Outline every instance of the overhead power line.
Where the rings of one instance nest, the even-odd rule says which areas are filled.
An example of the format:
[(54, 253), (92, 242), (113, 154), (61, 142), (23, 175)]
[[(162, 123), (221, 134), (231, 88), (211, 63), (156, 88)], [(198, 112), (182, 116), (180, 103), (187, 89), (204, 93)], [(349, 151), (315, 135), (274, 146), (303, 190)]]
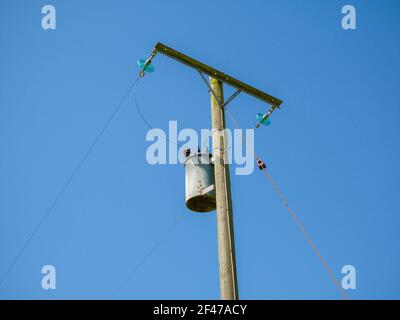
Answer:
[(114, 292), (114, 294), (118, 293), (123, 287), (127, 285), (127, 284), (141, 267), (155, 251), (158, 247), (167, 237), (176, 227), (183, 218), (185, 214), (185, 212), (181, 214), (180, 214), (167, 230), (165, 232), (153, 245), (147, 252), (143, 257), (134, 267), (131, 271), (126, 278)]
[(14, 259), (9, 266), (7, 270), (0, 280), (0, 286), (2, 285), (21, 257), (40, 229), (43, 224), (47, 219), (53, 211), (54, 208), (76, 175), (79, 171), (86, 160), (91, 153), (110, 124), (120, 109), (124, 102), (136, 85), (140, 78), (141, 77), (137, 77), (120, 101), (116, 106), (111, 114), (81, 159), (78, 164), (72, 172), (57, 195), (44, 215), (35, 228)]
[[(312, 240), (309, 234), (300, 220), (294, 212), (290, 207), (287, 200), (282, 191), (266, 167), (264, 166), (262, 171), (267, 179), (271, 184), (273, 188), (280, 198), (283, 204), (288, 211), (295, 222), (298, 226), (303, 235), (308, 243), (317, 255), (332, 281), (338, 288), (343, 297), (347, 300), (349, 299), (344, 290), (329, 267), (327, 263), (318, 249)], [(239, 124), (230, 111), (225, 108), (225, 110), (234, 125), (236, 129), (240, 128)], [(255, 157), (261, 159), (259, 155), (258, 156), (253, 148), (252, 151)], [(244, 137), (243, 138), (244, 144), (248, 146)]]

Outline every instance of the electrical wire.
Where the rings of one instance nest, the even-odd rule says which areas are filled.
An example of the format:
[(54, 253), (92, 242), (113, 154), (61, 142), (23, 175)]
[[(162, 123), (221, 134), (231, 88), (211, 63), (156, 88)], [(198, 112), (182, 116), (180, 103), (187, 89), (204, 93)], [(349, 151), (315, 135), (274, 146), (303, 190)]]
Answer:
[[(320, 252), (312, 240), (309, 234), (300, 220), (294, 212), (290, 207), (286, 198), (276, 182), (273, 178), (269, 171), (265, 168), (263, 172), (268, 181), (269, 181), (280, 198), (283, 204), (288, 211), (302, 233), (308, 243), (317, 255), (332, 281), (338, 288), (343, 297), (348, 300), (348, 298), (344, 290), (340, 285), (338, 281), (334, 275)], [(220, 102), (216, 97), (216, 99), (221, 109), (225, 110), (230, 119), (236, 128), (241, 129), (237, 121), (228, 109), (228, 105), (224, 107)], [(147, 126), (152, 129), (153, 128), (150, 123), (146, 120), (141, 111), (136, 99), (136, 92), (135, 95), (135, 100), (136, 108), (140, 117)], [(262, 157), (258, 156), (254, 149), (251, 146), (253, 154), (257, 159)], [(243, 138), (244, 144), (248, 146), (244, 136)], [(135, 268), (132, 275), (138, 270)], [(148, 256), (146, 254), (144, 260), (146, 260)], [(139, 263), (138, 269), (142, 263)], [(130, 276), (126, 282), (128, 282), (131, 276)], [(212, 91), (210, 94), (215, 95)]]
[[(53, 201), (50, 206), (29, 237), (0, 280), (0, 286), (2, 285), (17, 263), (44, 223), (50, 215), (58, 202), (95, 147), (102, 136), (122, 106), (124, 102), (134, 88), (134, 100), (137, 111), (142, 121), (151, 129), (154, 127), (146, 119), (143, 114), (137, 101), (136, 86), (140, 77), (139, 75), (129, 88), (126, 93), (117, 105), (79, 162)], [(306, 240), (318, 256), (331, 279), (341, 292), (345, 299), (349, 299), (346, 294), (319, 251), (306, 230), (304, 226), (294, 212), (290, 207), (286, 198), (268, 170), (264, 168), (263, 172), (265, 176), (271, 183), (275, 191), (280, 197), (282, 202), (298, 226)], [(119, 291), (125, 286), (161, 243), (174, 229), (185, 215), (181, 214), (160, 238), (155, 243), (152, 247), (141, 260), (133, 269), (125, 280), (118, 288), (115, 293)], [(228, 109), (224, 108), (236, 128), (240, 128), (236, 120)], [(167, 140), (178, 145), (178, 142), (173, 142), (166, 137)], [(258, 157), (254, 149), (253, 154)]]
[[(146, 125), (150, 130), (153, 129), (154, 129), (154, 127), (146, 118), (143, 113), (139, 104), (137, 100), (137, 96), (136, 87), (133, 93), (135, 106), (138, 114), (141, 119)], [(175, 141), (168, 138), (170, 137), (165, 136), (165, 139), (169, 142), (175, 144), (178, 148), (182, 146), (182, 143), (180, 143), (177, 141)]]
[[(121, 291), (122, 288), (125, 287), (142, 266), (156, 250), (158, 247), (176, 227), (183, 218), (185, 216), (185, 212), (180, 215), (177, 218), (161, 237), (158, 239), (150, 249), (143, 257), (133, 268), (126, 278), (113, 293), (114, 295)], [(154, 128), (144, 115), (137, 100), (137, 93), (135, 85), (133, 92), (135, 106), (138, 114), (141, 119), (146, 125), (150, 129)], [(178, 142), (172, 141), (166, 136), (167, 141), (174, 143), (178, 146)]]
[(143, 257), (134, 267), (123, 282), (121, 284), (114, 292), (114, 294), (116, 294), (125, 286), (126, 286), (136, 273), (141, 267), (155, 251), (158, 247), (167, 237), (176, 227), (183, 218), (185, 216), (186, 212), (185, 212), (180, 215), (177, 218), (161, 237), (158, 239), (150, 249)]
[(43, 224), (47, 219), (50, 215), (58, 202), (78, 172), (104, 133), (120, 109), (124, 102), (131, 92), (136, 86), (140, 77), (138, 76), (128, 89), (123, 97), (114, 109), (110, 116), (105, 123), (81, 159), (78, 164), (70, 175), (44, 215), (30, 235), (28, 239), (25, 243), (12, 262), (5, 273), (2, 277), (0, 281), (0, 286), (2, 285), (21, 257), (40, 229)]
[(266, 177), (270, 182), (274, 189), (281, 199), (282, 202), (298, 226), (300, 230), (309, 244), (317, 255), (321, 261), (324, 267), (327, 271), (329, 276), (334, 284), (338, 287), (341, 293), (346, 300), (349, 300), (344, 290), (336, 278), (327, 264), (325, 260), (315, 245), (307, 231), (302, 223), (294, 212), (290, 207), (286, 198), (283, 194), (281, 190), (278, 185), (266, 168), (263, 172)]
[(153, 126), (147, 121), (142, 112), (137, 100), (137, 96), (136, 87), (133, 93), (134, 97), (134, 101), (137, 112), (139, 115), (142, 121), (146, 124), (149, 129), (153, 129)]
[[(264, 174), (268, 181), (269, 181), (280, 198), (283, 204), (288, 211), (302, 233), (306, 240), (317, 255), (328, 274), (333, 283), (337, 286), (340, 292), (347, 301), (348, 297), (344, 290), (334, 275), (323, 257), (312, 240), (309, 234), (302, 223), (294, 212), (290, 207), (286, 198), (278, 185), (269, 172), (267, 168), (262, 170)], [(231, 120), (236, 128), (238, 129), (240, 128), (238, 123), (229, 110), (226, 107), (225, 110)], [(260, 158), (256, 153), (254, 149), (250, 146), (255, 157)], [(244, 145), (249, 146), (246, 141), (243, 136)]]

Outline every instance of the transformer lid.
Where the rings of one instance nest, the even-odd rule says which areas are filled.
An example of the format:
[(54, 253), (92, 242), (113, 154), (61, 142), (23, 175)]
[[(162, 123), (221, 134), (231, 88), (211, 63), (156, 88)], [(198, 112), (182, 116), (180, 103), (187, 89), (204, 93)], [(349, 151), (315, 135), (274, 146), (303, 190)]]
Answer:
[(197, 152), (188, 156), (184, 161), (184, 166), (186, 166), (187, 162), (192, 159), (194, 158), (201, 159), (207, 159), (207, 160), (203, 162), (199, 161), (198, 162), (197, 164), (212, 164), (211, 158), (212, 160), (212, 155), (211, 153), (199, 152), (201, 153)]

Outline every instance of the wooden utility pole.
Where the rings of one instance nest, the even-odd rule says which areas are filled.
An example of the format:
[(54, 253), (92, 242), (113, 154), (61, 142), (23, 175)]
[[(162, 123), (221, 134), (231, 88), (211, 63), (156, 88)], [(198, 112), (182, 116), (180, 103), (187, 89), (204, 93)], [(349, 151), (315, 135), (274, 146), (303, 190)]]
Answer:
[(220, 295), (222, 300), (237, 300), (238, 296), (234, 234), (232, 211), (232, 204), (230, 191), (229, 170), (229, 165), (227, 162), (227, 147), (225, 129), (225, 118), (223, 106), (224, 99), (223, 94), (223, 86), (222, 82), (214, 78), (210, 77), (210, 86), (212, 126), (212, 143), (214, 163), (217, 212), (218, 244), (219, 267), (220, 281)]
[[(272, 106), (273, 110), (281, 105), (281, 100), (243, 82), (229, 75), (184, 54), (161, 43), (157, 43), (149, 58), (144, 62), (141, 68), (140, 76), (144, 76), (148, 69), (155, 55), (160, 53), (178, 61), (183, 64), (197, 70), (209, 88), (211, 99), (212, 130), (212, 140), (214, 164), (217, 214), (218, 240), (219, 268), (220, 278), (220, 295), (222, 300), (235, 300), (239, 298), (238, 293), (234, 237), (233, 219), (232, 212), (232, 203), (230, 191), (230, 183), (229, 166), (227, 162), (227, 150), (225, 128), (225, 120), (224, 109), (236, 96), (242, 92), (250, 95)], [(223, 83), (227, 84), (237, 90), (224, 103), (223, 88)], [(204, 75), (205, 74), (210, 77), (209, 83)], [(265, 115), (265, 119), (271, 114), (269, 113)]]

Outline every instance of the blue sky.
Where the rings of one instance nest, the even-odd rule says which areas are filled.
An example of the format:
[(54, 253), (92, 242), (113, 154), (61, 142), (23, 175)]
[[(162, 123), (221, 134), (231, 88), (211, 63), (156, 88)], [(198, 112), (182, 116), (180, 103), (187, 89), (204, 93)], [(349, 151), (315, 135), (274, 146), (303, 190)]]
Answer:
[[(0, 276), (5, 273), (136, 76), (138, 59), (147, 57), (156, 42), (160, 41), (284, 100), (283, 108), (274, 114), (271, 126), (256, 132), (255, 146), (338, 279), (343, 265), (353, 264), (357, 271), (357, 289), (346, 292), (350, 299), (400, 299), (400, 244), (398, 234), (400, 219), (397, 200), (400, 196), (399, 139), (400, 93), (398, 89), (400, 69), (400, 5), (398, 1), (191, 1), (50, 1), (2, 1), (0, 5)], [(219, 299), (216, 214), (195, 214), (186, 209), (184, 199), (184, 168), (180, 165), (151, 166), (146, 162), (145, 153), (149, 145), (145, 138), (148, 129), (137, 114), (131, 94), (48, 218), (0, 287), (0, 299), (100, 298), (137, 299)], [(275, 193), (259, 171), (249, 176), (232, 176), (232, 189), (240, 298), (245, 299), (341, 299), (340, 294)], [(156, 127), (167, 129), (169, 120), (178, 120), (178, 128), (210, 128), (209, 96), (203, 82), (194, 71), (159, 54), (154, 61), (156, 71), (138, 82), (137, 97), (144, 114)], [(267, 107), (252, 97), (240, 95), (229, 108), (243, 127), (253, 128), (256, 114)], [(57, 30), (44, 31), (41, 27), (41, 7), (46, 4), (55, 5), (57, 12)], [(357, 11), (357, 30), (341, 29), (341, 7), (353, 4)], [(49, 263), (57, 269), (57, 290), (43, 290), (41, 268)], [(181, 215), (182, 219), (150, 256), (146, 255)], [(113, 293), (145, 257), (145, 261), (120, 291)]]

